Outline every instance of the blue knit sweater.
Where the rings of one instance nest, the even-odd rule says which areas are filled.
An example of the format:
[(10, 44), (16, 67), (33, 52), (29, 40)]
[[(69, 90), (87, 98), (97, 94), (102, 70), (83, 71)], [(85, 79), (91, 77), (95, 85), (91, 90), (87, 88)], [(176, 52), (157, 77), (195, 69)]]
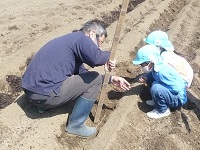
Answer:
[(59, 94), (61, 88), (62, 82), (72, 75), (87, 72), (87, 70), (82, 63), (84, 63), (92, 67), (104, 65), (109, 59), (110, 53), (106, 51), (101, 51), (91, 39), (92, 38), (86, 36), (83, 32), (79, 31), (77, 32), (73, 32), (54, 39), (45, 44), (35, 55), (28, 66), (27, 69), (22, 77), (22, 88), (26, 89), (35, 93), (49, 96), (53, 90), (57, 94)]

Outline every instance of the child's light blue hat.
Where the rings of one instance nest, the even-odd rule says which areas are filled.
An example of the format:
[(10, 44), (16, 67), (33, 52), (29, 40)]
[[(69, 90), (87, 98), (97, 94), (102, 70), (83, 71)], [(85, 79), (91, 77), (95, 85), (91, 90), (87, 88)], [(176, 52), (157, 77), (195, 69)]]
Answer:
[(144, 37), (144, 42), (146, 42), (146, 43), (158, 46), (160, 46), (167, 50), (168, 51), (174, 51), (174, 47), (170, 41), (169, 40), (167, 33), (159, 30), (158, 30), (151, 32), (145, 39)]
[(160, 61), (161, 57), (160, 56), (160, 51), (158, 47), (154, 45), (146, 45), (142, 47), (141, 47), (138, 51), (136, 55), (136, 57), (133, 61), (133, 64), (137, 65), (141, 64), (145, 62), (151, 62), (158, 63), (156, 62)]

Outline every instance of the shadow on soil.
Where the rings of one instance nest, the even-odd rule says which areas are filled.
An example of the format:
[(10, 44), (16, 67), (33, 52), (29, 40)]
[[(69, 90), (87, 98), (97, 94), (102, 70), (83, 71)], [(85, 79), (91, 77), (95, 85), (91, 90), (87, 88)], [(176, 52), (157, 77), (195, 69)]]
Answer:
[(188, 103), (185, 103), (187, 104), (183, 106), (183, 109), (188, 110), (193, 110), (193, 111), (196, 115), (197, 116), (199, 121), (200, 121), (200, 99), (197, 98), (192, 94), (188, 91), (187, 93), (188, 97)]
[(17, 103), (26, 114), (26, 116), (32, 119), (46, 118), (51, 117), (62, 114), (65, 114), (69, 113), (70, 114), (74, 105), (76, 101), (76, 100), (71, 101), (66, 104), (59, 107), (53, 108), (52, 108), (41, 114), (42, 113), (38, 113), (37, 107), (33, 104), (30, 102), (29, 101), (25, 96), (25, 94), (22, 95), (14, 102)]

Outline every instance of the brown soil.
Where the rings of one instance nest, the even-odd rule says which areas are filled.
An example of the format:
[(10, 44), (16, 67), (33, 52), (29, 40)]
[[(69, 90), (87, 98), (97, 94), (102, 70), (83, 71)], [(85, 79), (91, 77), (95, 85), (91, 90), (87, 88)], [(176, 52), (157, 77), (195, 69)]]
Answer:
[[(200, 43), (200, 0), (130, 0), (128, 9), (120, 40), (119, 48), (116, 54), (117, 66), (113, 73), (127, 79), (134, 86), (131, 90), (126, 92), (120, 91), (111, 85), (109, 85), (107, 94), (101, 115), (101, 121), (95, 125), (93, 122), (98, 102), (94, 106), (86, 124), (98, 127), (99, 133), (96, 137), (89, 139), (83, 139), (69, 136), (64, 130), (68, 114), (73, 109), (74, 101), (70, 102), (64, 106), (57, 108), (51, 109), (43, 114), (38, 114), (36, 108), (26, 100), (20, 87), (21, 77), (27, 65), (32, 57), (42, 45), (54, 37), (62, 35), (80, 27), (84, 22), (95, 18), (103, 20), (107, 23), (109, 36), (106, 42), (103, 46), (103, 49), (110, 49), (122, 2), (109, 0), (100, 1), (86, 0), (73, 1), (59, 0), (61, 1), (38, 0), (27, 2), (19, 0), (9, 0), (2, 3), (0, 20), (1, 24), (1, 31), (0, 40), (2, 44), (0, 54), (1, 58), (0, 89), (0, 129), (1, 135), (0, 142), (2, 150), (9, 150), (18, 149), (22, 150), (33, 149), (37, 150), (42, 149), (53, 149), (57, 150), (64, 149), (77, 150), (81, 149), (88, 150), (130, 150), (136, 149), (146, 150), (150, 150), (154, 149), (159, 150), (195, 150), (200, 149), (200, 130), (199, 126), (200, 116)], [(193, 68), (194, 72), (194, 79), (191, 88), (188, 92), (188, 102), (185, 106), (178, 110), (173, 110), (170, 116), (156, 120), (148, 119), (145, 113), (153, 109), (145, 104), (145, 101), (151, 97), (146, 87), (136, 82), (140, 69), (132, 64), (132, 60), (135, 56), (136, 51), (144, 44), (142, 39), (150, 32), (159, 29), (166, 31), (174, 45), (177, 52), (186, 58)], [(91, 69), (104, 73), (102, 67)]]

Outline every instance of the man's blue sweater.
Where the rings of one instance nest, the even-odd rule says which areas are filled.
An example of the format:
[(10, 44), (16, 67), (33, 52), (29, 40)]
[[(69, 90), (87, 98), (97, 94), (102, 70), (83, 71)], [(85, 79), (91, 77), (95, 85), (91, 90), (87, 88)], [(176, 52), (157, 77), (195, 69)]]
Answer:
[(83, 32), (79, 31), (77, 32), (73, 32), (54, 39), (45, 44), (34, 56), (29, 64), (27, 69), (22, 77), (22, 88), (26, 89), (35, 93), (49, 96), (53, 90), (57, 94), (59, 94), (61, 88), (62, 82), (72, 75), (80, 74), (88, 71), (83, 65), (83, 62), (92, 67), (104, 65), (109, 59), (110, 53), (106, 51), (101, 51), (91, 39), (92, 38), (86, 36)]

